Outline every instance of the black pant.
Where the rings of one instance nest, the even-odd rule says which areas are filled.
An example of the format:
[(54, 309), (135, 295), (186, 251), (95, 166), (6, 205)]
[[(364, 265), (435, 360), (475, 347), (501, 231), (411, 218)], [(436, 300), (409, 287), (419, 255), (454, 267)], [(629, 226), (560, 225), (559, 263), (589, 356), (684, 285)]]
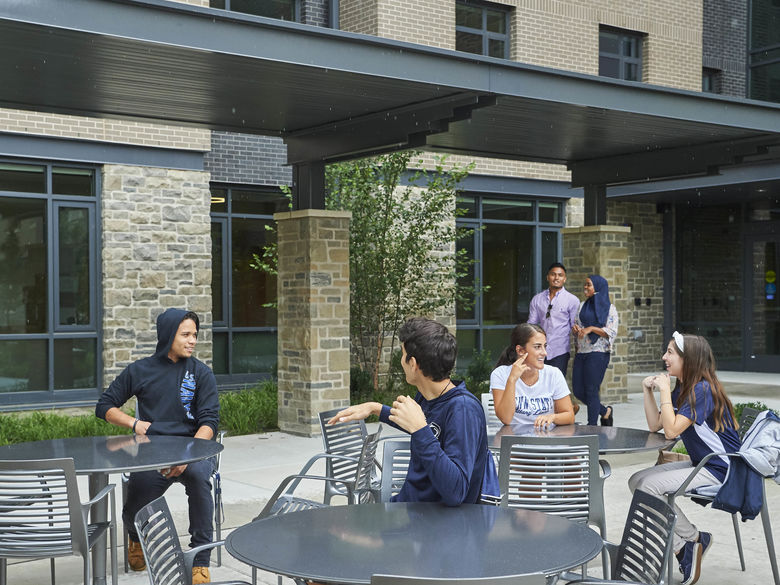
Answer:
[[(213, 536), (213, 528), (214, 506), (212, 494), (211, 477), (214, 470), (214, 463), (210, 458), (188, 464), (184, 472), (176, 478), (168, 479), (156, 470), (130, 474), (127, 489), (127, 501), (123, 509), (123, 521), (132, 540), (139, 541), (133, 522), (136, 514), (145, 505), (163, 495), (175, 481), (184, 485), (189, 505), (189, 533), (191, 537), (190, 546), (194, 547), (212, 542)], [(210, 549), (197, 553), (193, 566), (209, 566)]]
[(545, 364), (553, 366), (559, 369), (563, 374), (565, 378), (567, 374), (568, 363), (570, 358), (570, 354), (568, 352), (550, 359), (545, 359)]

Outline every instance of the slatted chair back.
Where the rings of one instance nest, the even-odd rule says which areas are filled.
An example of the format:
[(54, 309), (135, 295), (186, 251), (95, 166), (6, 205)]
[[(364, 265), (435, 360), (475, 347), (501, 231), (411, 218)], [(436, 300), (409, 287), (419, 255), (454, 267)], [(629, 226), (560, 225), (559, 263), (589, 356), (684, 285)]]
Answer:
[[(359, 458), (363, 445), (364, 440), (368, 434), (364, 421), (351, 421), (327, 426), (327, 422), (342, 409), (334, 409), (319, 413), (319, 419), (325, 453), (330, 454), (344, 455), (355, 459)], [(353, 480), (356, 472), (356, 462), (347, 460), (333, 459), (326, 459), (326, 476), (337, 479), (348, 480)], [(325, 483), (324, 503), (329, 504), (331, 499), (335, 495), (345, 496), (346, 492), (341, 484)]]
[(191, 570), (187, 575), (187, 567), (184, 556), (169, 508), (164, 497), (160, 497), (139, 510), (134, 521), (147, 565), (147, 572), (152, 585), (191, 585)]
[(56, 459), (33, 461), (0, 461), (0, 558), (47, 558), (86, 553), (88, 548), (86, 527), (82, 517), (73, 459)]
[[(82, 558), (83, 580), (85, 584), (92, 583), (90, 550), (108, 532), (110, 540), (112, 585), (117, 584), (116, 541), (116, 528), (114, 520), (114, 485), (108, 485), (85, 504), (81, 504), (73, 458), (0, 462), (0, 583), (6, 583), (7, 559), (12, 558), (50, 558), (52, 583), (56, 582), (53, 558), (80, 554)], [(108, 520), (88, 524), (87, 517), (91, 507), (106, 498), (110, 499)]]
[(382, 472), (380, 490), (380, 498), (382, 502), (388, 502), (392, 496), (397, 495), (406, 479), (411, 458), (410, 439), (394, 439), (384, 441), (382, 464)]
[(502, 505), (536, 510), (578, 521), (601, 525), (604, 516), (603, 487), (598, 460), (598, 438), (594, 436), (562, 437), (537, 437), (503, 436), (501, 446), (499, 472), (499, 480), (502, 496)]
[[(606, 538), (606, 518), (603, 493), (603, 479), (598, 457), (599, 442), (597, 436), (586, 435), (574, 437), (540, 437), (502, 436), (499, 464), (499, 483), (502, 496), (500, 505), (504, 506), (529, 509), (563, 517), (597, 527), (602, 538)], [(608, 568), (608, 559), (605, 551), (602, 556), (602, 565), (605, 572)]]
[(465, 578), (452, 579), (444, 578), (425, 578), (385, 575), (372, 575), (371, 581), (371, 585), (544, 585), (548, 582), (546, 576), (542, 574), (534, 574), (530, 575), (505, 577)]
[(359, 456), (355, 472), (353, 495), (355, 503), (364, 503), (374, 501), (375, 497), (374, 481), (376, 470), (376, 458), (381, 432), (381, 426), (376, 432), (365, 437)]
[(494, 398), (492, 392), (481, 393), (481, 399), (486, 421), (488, 426), (500, 426), (503, 424), (497, 416), (495, 412), (494, 403)]
[(662, 500), (645, 492), (635, 490), (612, 572), (612, 579), (616, 580), (656, 585), (663, 583), (667, 565), (671, 560), (676, 515), (672, 507)]
[(744, 407), (739, 418), (738, 425), (738, 434), (741, 441), (745, 435), (761, 411), (757, 409), (749, 407)]

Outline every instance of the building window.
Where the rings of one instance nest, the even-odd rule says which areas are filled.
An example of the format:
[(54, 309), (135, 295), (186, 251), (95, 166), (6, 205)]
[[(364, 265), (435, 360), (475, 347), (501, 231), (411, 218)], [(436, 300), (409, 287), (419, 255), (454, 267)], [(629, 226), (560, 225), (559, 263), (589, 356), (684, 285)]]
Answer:
[(599, 32), (599, 75), (607, 77), (632, 81), (642, 81), (642, 53), (643, 35), (633, 32), (607, 28), (602, 27)]
[(213, 370), (221, 385), (245, 383), (255, 381), (264, 374), (272, 374), (275, 367), (277, 352), (277, 316), (275, 308), (264, 306), (276, 300), (276, 278), (252, 267), (254, 253), (262, 256), (264, 247), (275, 235), (266, 228), (273, 226), (273, 213), (288, 210), (288, 200), (277, 187), (266, 188), (212, 185), (211, 192), (213, 357)]
[(258, 16), (273, 18), (290, 21), (300, 21), (301, 15), (300, 4), (300, 0), (210, 0), (210, 7), (228, 10)]
[(33, 164), (0, 160), (0, 406), (7, 407), (23, 404), (49, 404), (94, 400), (99, 386), (99, 371), (97, 291), (98, 285), (97, 173), (94, 168), (67, 165)]
[(709, 93), (721, 93), (721, 73), (718, 69), (703, 68), (702, 75), (702, 92)]
[(456, 4), (456, 50), (499, 58), (509, 58), (509, 13), (505, 8), (494, 5), (481, 4), (459, 0)]
[(775, 102), (780, 102), (780, 0), (753, 0), (750, 4), (750, 42), (749, 65), (749, 97), (753, 99)]
[(469, 274), (464, 277), (466, 283), (473, 283), (476, 292), (472, 306), (457, 305), (458, 370), (465, 370), (475, 350), (489, 349), (495, 359), (508, 342), (510, 330), (517, 324), (527, 319), (531, 297), (545, 287), (544, 272), (547, 266), (561, 259), (561, 244), (560, 231), (564, 224), (563, 203), (558, 201), (541, 201), (504, 198), (498, 196), (465, 194), (459, 197), (458, 205), (466, 211), (458, 221), (459, 225), (474, 229), (470, 236), (458, 242), (458, 250), (465, 250), (470, 257), (476, 260)]

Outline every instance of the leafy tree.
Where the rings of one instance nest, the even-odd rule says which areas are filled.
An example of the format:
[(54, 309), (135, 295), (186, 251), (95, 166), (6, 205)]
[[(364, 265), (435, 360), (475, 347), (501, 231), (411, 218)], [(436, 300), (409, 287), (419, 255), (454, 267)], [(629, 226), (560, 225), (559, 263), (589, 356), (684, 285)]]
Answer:
[[(474, 296), (471, 286), (459, 285), (459, 278), (465, 276), (471, 263), (465, 249), (455, 251), (455, 241), (470, 231), (456, 227), (455, 218), (464, 212), (456, 208), (456, 191), (471, 168), (446, 164), (446, 157), (436, 158), (434, 170), (412, 172), (407, 185), (400, 185), (410, 163), (419, 153), (407, 151), (330, 165), (326, 168), (327, 209), (348, 210), (353, 214), (350, 228), (351, 336), (354, 354), (362, 371), (370, 374), (374, 388), (378, 387), (379, 371), (389, 342), (388, 356), (394, 350), (399, 327), (409, 315), (432, 315), (457, 301), (468, 304)], [(416, 161), (416, 166), (421, 167), (423, 161)]]

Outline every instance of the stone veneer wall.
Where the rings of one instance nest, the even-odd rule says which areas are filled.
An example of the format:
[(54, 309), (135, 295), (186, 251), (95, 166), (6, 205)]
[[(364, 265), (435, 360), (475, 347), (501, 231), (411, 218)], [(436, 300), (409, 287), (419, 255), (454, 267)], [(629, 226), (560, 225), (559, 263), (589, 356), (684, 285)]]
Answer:
[[(619, 316), (626, 326), (626, 335), (624, 342), (627, 348), (628, 373), (656, 370), (659, 366), (664, 343), (663, 332), (664, 313), (663, 298), (663, 214), (658, 212), (655, 204), (609, 201), (607, 206), (608, 224), (631, 227), (631, 231), (628, 237), (628, 254), (624, 269), (627, 281), (626, 296), (627, 305), (625, 313)], [(635, 305), (635, 298), (640, 300), (640, 306)]]
[(563, 262), (567, 268), (567, 282), (569, 290), (578, 291), (589, 274), (599, 274), (609, 282), (610, 297), (617, 310), (619, 322), (618, 333), (614, 341), (611, 358), (601, 388), (601, 399), (604, 404), (626, 401), (627, 395), (628, 352), (626, 333), (626, 318), (628, 314), (628, 272), (626, 268), (629, 252), (629, 243), (631, 228), (624, 226), (586, 226), (577, 228), (563, 228)]
[(155, 321), (158, 314), (168, 307), (186, 308), (199, 314), (201, 326), (196, 357), (210, 365), (212, 356), (211, 333), (211, 258), (209, 174), (205, 172), (113, 165), (104, 165), (103, 170), (101, 230), (102, 234), (103, 378), (105, 387), (130, 362), (153, 353), (156, 345)]
[(278, 301), (278, 410), (280, 430), (309, 436), (320, 433), (318, 417), (319, 412), (349, 405), (350, 333), (349, 242), (350, 212), (321, 210), (301, 210), (276, 214), (279, 264), (277, 281)]

